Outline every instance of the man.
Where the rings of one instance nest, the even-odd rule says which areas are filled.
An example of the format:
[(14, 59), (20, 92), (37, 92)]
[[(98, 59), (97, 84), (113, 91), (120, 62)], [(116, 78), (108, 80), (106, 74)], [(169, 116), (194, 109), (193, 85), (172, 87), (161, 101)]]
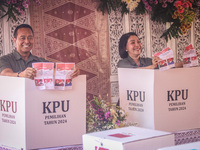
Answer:
[[(14, 38), (13, 40), (16, 46), (16, 50), (13, 52), (4, 56), (0, 57), (0, 75), (18, 77), (23, 77), (28, 78), (33, 80), (36, 75), (36, 71), (33, 67), (32, 69), (32, 63), (37, 62), (49, 62), (43, 58), (42, 58), (32, 55), (30, 51), (32, 50), (34, 42), (34, 34), (33, 30), (31, 26), (27, 24), (22, 24), (18, 26), (17, 26), (14, 32)], [(76, 69), (75, 70), (72, 75), (72, 77), (74, 77), (78, 75), (80, 70)]]

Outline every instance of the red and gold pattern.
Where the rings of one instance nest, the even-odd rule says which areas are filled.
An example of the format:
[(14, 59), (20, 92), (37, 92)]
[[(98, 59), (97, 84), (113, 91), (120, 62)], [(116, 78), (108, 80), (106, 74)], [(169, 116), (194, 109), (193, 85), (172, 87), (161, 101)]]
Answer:
[(75, 62), (77, 67), (80, 69), (81, 74), (87, 74), (87, 96), (88, 100), (93, 99), (94, 94), (96, 96), (101, 95), (101, 97), (108, 100), (110, 93), (110, 69), (108, 39), (108, 33), (107, 16), (102, 16), (101, 12), (97, 12), (96, 7), (97, 9), (98, 3), (96, 2), (92, 2), (88, 0), (81, 1), (73, 0), (41, 0), (41, 8), (35, 5), (31, 5), (30, 12), (31, 24), (35, 32), (35, 45), (33, 50), (33, 54), (43, 57), (54, 62)]

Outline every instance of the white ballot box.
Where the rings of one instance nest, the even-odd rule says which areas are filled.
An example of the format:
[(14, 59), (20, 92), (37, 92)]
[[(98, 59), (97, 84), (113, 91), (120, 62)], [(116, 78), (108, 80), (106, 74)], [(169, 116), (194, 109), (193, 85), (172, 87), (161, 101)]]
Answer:
[(174, 135), (170, 133), (161, 131), (159, 131), (148, 129), (136, 127), (123, 127), (125, 128), (121, 128), (92, 133), (86, 134), (83, 135), (83, 150), (156, 150), (159, 148), (170, 146), (174, 146)]
[(44, 148), (61, 146), (72, 145), (77, 145), (82, 144), (82, 135), (86, 133), (86, 75), (81, 75), (73, 79), (73, 89), (61, 91), (57, 90), (40, 90), (36, 89), (34, 81), (29, 79), (23, 78), (0, 76), (0, 144), (0, 148), (22, 150)]
[(153, 129), (172, 132), (196, 128), (200, 128), (200, 116), (199, 118), (200, 110), (199, 108), (200, 104), (200, 92), (199, 88), (200, 84), (200, 67), (194, 67), (192, 68), (178, 68), (162, 71), (158, 70), (142, 69), (136, 69), (120, 68), (118, 69), (119, 87), (120, 101), (120, 105), (128, 114), (127, 122), (131, 122), (138, 123), (138, 126)]
[(184, 144), (180, 145), (167, 147), (158, 149), (159, 150), (200, 150), (200, 142), (196, 142), (192, 143)]

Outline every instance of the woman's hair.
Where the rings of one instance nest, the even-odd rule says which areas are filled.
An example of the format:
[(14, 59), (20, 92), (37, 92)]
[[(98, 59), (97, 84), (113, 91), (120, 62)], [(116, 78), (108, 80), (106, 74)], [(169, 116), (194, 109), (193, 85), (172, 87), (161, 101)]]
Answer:
[(136, 33), (134, 32), (128, 32), (130, 33), (123, 34), (120, 39), (119, 42), (119, 54), (121, 58), (125, 58), (128, 57), (128, 51), (127, 53), (126, 48), (127, 42), (130, 36), (134, 35), (138, 37)]

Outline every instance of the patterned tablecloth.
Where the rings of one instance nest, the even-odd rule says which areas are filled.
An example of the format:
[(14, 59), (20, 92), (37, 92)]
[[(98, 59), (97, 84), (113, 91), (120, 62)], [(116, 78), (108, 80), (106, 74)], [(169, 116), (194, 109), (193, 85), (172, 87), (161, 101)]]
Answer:
[[(200, 141), (200, 128), (196, 129), (194, 129), (183, 131), (174, 132), (175, 138), (175, 145), (186, 144), (186, 143), (190, 143), (198, 141)], [(49, 149), (49, 147), (48, 150), (82, 150), (83, 150), (83, 149), (82, 145), (76, 145), (72, 146), (58, 147)], [(39, 149), (42, 150), (47, 150), (47, 149)]]
[(177, 145), (189, 143), (200, 141), (200, 128), (196, 129), (195, 129), (184, 131), (175, 132), (174, 135), (175, 133), (175, 145)]
[(72, 145), (74, 146), (70, 146), (58, 147), (52, 148), (38, 149), (41, 150), (83, 150), (83, 149), (82, 145)]

